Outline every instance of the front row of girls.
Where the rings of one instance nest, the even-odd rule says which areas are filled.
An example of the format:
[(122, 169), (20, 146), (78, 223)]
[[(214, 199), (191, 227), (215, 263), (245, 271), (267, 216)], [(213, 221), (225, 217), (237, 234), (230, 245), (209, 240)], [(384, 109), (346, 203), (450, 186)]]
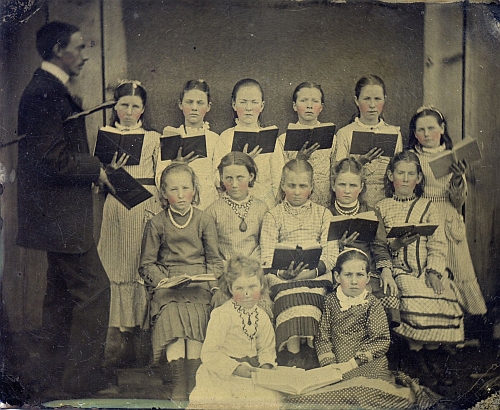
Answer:
[[(165, 201), (165, 209), (148, 222), (143, 238), (140, 273), (152, 292), (150, 311), (153, 323), (152, 338), (155, 362), (165, 353), (174, 377), (173, 399), (185, 400), (194, 386), (194, 375), (199, 365), (211, 308), (212, 284), (194, 285), (181, 289), (153, 289), (176, 276), (209, 273), (220, 279), (224, 263), (220, 256), (224, 245), (228, 246), (224, 256), (226, 260), (244, 247), (228, 241), (234, 233), (241, 233), (242, 243), (247, 243), (245, 258), (254, 254), (260, 243), (262, 267), (269, 267), (277, 244), (306, 246), (319, 244), (323, 252), (317, 269), (312, 270), (302, 264), (268, 275), (275, 321), (278, 364), (317, 367), (318, 339), (320, 324), (324, 315), (324, 297), (332, 288), (331, 272), (339, 254), (341, 243), (326, 240), (332, 215), (331, 211), (309, 200), (312, 189), (313, 169), (306, 160), (292, 160), (283, 168), (281, 186), (284, 201), (263, 216), (262, 231), (258, 240), (258, 221), (266, 209), (248, 193), (249, 185), (257, 175), (257, 169), (252, 159), (244, 153), (229, 153), (221, 163), (221, 173), (227, 198), (222, 198), (226, 217), (219, 217), (217, 223), (209, 213), (194, 208), (198, 194), (196, 175), (187, 164), (174, 162), (162, 172), (161, 193)], [(395, 331), (409, 341), (410, 349), (417, 351), (432, 350), (442, 343), (458, 343), (463, 341), (463, 315), (452, 283), (445, 275), (445, 254), (444, 230), (441, 225), (432, 237), (397, 240), (391, 243), (395, 279), (386, 275), (380, 275), (385, 288), (401, 292), (404, 313), (402, 323)], [(403, 222), (425, 222), (439, 224), (439, 216), (430, 201), (421, 198), (423, 175), (416, 155), (405, 151), (391, 160), (387, 174), (387, 183), (394, 195), (380, 202), (378, 208), (385, 230)], [(362, 168), (354, 159), (342, 162), (337, 170), (338, 189), (334, 190), (341, 210), (347, 192), (352, 191), (351, 184), (346, 188), (343, 180), (352, 179), (359, 190), (349, 194), (357, 199), (363, 184), (358, 170)], [(222, 302), (220, 309), (230, 306), (242, 315), (248, 315), (247, 320), (242, 320), (244, 334), (252, 340), (256, 319), (244, 303), (262, 299), (254, 295), (236, 299), (234, 290), (227, 291), (219, 290), (228, 298), (232, 294), (233, 302)], [(372, 258), (382, 271), (388, 264), (387, 256), (377, 255), (377, 247), (367, 247), (371, 256), (366, 256), (365, 276), (371, 270)], [(337, 297), (345, 299), (347, 306), (357, 301), (364, 305), (367, 293), (360, 297), (337, 292)], [(362, 284), (357, 275), (350, 275), (350, 283), (345, 282), (346, 289), (364, 289), (367, 282)], [(352, 238), (344, 238), (347, 246), (357, 246)], [(235, 352), (235, 358), (256, 356)], [(368, 354), (361, 360), (370, 361), (377, 355)], [(269, 314), (260, 314), (261, 319), (268, 321)], [(237, 209), (238, 202), (243, 202), (245, 208)], [(364, 250), (354, 250), (365, 255)], [(429, 358), (422, 356), (422, 363)], [(210, 361), (208, 353), (205, 360)]]

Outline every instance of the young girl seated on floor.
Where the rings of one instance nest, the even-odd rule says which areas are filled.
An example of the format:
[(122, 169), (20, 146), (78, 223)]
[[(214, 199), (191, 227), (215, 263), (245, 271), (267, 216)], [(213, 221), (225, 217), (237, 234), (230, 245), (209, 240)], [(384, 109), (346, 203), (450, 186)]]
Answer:
[(172, 401), (185, 401), (194, 386), (196, 370), (200, 364), (200, 354), (211, 310), (211, 294), (208, 282), (193, 283), (187, 287), (177, 289), (168, 287), (168, 282), (182, 275), (190, 276), (208, 274), (217, 278), (221, 276), (223, 268), (217, 245), (217, 235), (213, 218), (194, 207), (198, 202), (198, 183), (195, 173), (187, 164), (174, 162), (165, 169), (161, 175), (160, 192), (166, 205), (164, 210), (152, 218), (146, 226), (143, 238), (139, 272), (145, 282), (152, 290), (150, 313), (153, 322), (152, 339), (154, 362), (158, 363), (161, 356), (165, 352), (172, 371), (173, 382)]
[(264, 275), (258, 261), (247, 256), (236, 255), (229, 261), (225, 272), (221, 278), (221, 289), (230, 299), (221, 306), (212, 311), (201, 355), (202, 364), (198, 370), (196, 378), (196, 386), (190, 397), (190, 408), (196, 409), (221, 408), (278, 408), (281, 400), (279, 393), (252, 384), (251, 373), (261, 368), (272, 369), (275, 365), (276, 355), (274, 330), (268, 316), (257, 304), (266, 288)]
[(419, 387), (405, 375), (399, 374), (397, 380), (412, 388), (396, 385), (394, 375), (389, 371), (386, 355), (390, 342), (390, 333), (384, 310), (378, 299), (367, 291), (366, 286), (370, 279), (368, 275), (369, 258), (363, 251), (353, 248), (339, 253), (334, 271), (334, 276), (338, 286), (334, 291), (326, 296), (318, 335), (316, 339), (316, 349), (321, 366), (337, 364), (343, 375), (343, 381), (317, 390), (311, 393), (287, 398), (288, 403), (301, 403), (300, 408), (330, 408), (334, 405), (338, 408), (383, 408), (398, 409), (411, 407), (415, 402), (416, 395), (429, 400), (428, 395), (422, 395)]

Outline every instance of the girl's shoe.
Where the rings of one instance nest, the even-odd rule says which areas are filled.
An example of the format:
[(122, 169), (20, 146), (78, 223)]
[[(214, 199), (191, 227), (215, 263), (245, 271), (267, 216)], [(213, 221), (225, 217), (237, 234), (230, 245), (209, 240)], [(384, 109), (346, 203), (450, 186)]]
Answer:
[(177, 402), (185, 402), (188, 400), (187, 391), (187, 364), (185, 358), (181, 358), (177, 360), (174, 360), (169, 363), (172, 375), (173, 384), (172, 388), (172, 392), (170, 397), (172, 401)]

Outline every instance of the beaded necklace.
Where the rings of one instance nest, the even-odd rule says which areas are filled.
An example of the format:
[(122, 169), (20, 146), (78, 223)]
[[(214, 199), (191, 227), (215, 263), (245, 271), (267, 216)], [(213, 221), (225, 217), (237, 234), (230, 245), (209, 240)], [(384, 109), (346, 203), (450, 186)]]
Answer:
[(251, 312), (247, 312), (243, 307), (238, 304), (233, 300), (232, 302), (233, 306), (238, 313), (242, 321), (243, 331), (251, 341), (255, 338), (258, 329), (259, 315), (256, 305)]
[(189, 212), (189, 216), (186, 223), (183, 225), (178, 224), (174, 219), (172, 213), (171, 208), (169, 207), (167, 212), (172, 223), (175, 227), (179, 229), (183, 229), (187, 227), (191, 221), (193, 216), (193, 208), (191, 204), (190, 207), (188, 211), (183, 215), (178, 212), (174, 211), (176, 213), (182, 216), (185, 216)]
[(309, 201), (305, 204), (301, 206), (297, 207), (293, 207), (287, 200), (283, 201), (283, 204), (285, 211), (294, 216), (297, 216), (305, 212), (311, 208), (311, 202)]
[[(246, 232), (247, 228), (247, 224), (245, 221), (249, 211), (249, 209), (253, 201), (253, 196), (250, 196), (249, 200), (243, 204), (239, 204), (230, 199), (227, 195), (223, 195), (222, 197), (227, 204), (232, 208), (235, 213), (241, 220), (239, 227), (240, 232)], [(243, 215), (239, 212), (242, 210), (244, 211)]]
[(334, 205), (336, 211), (341, 215), (346, 216), (352, 216), (357, 214), (359, 210), (360, 206), (360, 205), (359, 201), (357, 201), (355, 206), (351, 209), (349, 210), (345, 210), (345, 208), (342, 208), (336, 199)]
[(412, 196), (404, 198), (401, 198), (395, 195), (394, 194), (392, 198), (396, 201), (399, 202), (410, 202), (416, 199), (416, 195), (414, 193)]

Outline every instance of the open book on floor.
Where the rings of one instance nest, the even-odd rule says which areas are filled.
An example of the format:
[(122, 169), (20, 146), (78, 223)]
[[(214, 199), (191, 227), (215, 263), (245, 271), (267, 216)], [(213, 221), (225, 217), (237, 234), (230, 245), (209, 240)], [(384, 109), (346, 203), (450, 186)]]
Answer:
[(446, 150), (428, 162), (436, 179), (440, 178), (447, 175), (451, 172), (450, 168), (452, 164), (464, 159), (468, 162), (472, 162), (481, 159), (481, 152), (477, 140), (470, 137), (467, 137), (452, 146), (452, 150)]
[(130, 156), (126, 165), (139, 165), (144, 139), (144, 133), (133, 131), (122, 132), (115, 128), (110, 126), (107, 126), (100, 129), (98, 132), (94, 155), (98, 157), (103, 164), (110, 164), (115, 153), (118, 152), (118, 160), (123, 153), (125, 153)]
[(231, 151), (238, 151), (243, 152), (245, 144), (248, 144), (247, 152), (251, 152), (257, 145), (262, 149), (262, 153), (269, 153), (274, 152), (279, 130), (276, 126), (269, 126), (271, 127), (262, 128), (257, 131), (242, 131), (238, 130), (234, 131), (234, 136)]
[(308, 269), (313, 269), (317, 268), (322, 253), (322, 249), (319, 246), (307, 248), (303, 248), (299, 246), (291, 247), (280, 246), (275, 249), (271, 269), (278, 270), (287, 270), (293, 260), (294, 264), (294, 268), (301, 262), (308, 265)]
[(168, 126), (163, 132), (161, 139), (160, 137), (161, 153), (161, 160), (173, 160), (177, 157), (180, 146), (182, 149), (182, 155), (183, 157), (192, 152), (201, 157), (207, 157), (206, 138), (204, 132), (196, 135), (181, 136), (176, 129), (170, 130)]
[(383, 150), (383, 156), (393, 157), (394, 155), (398, 138), (398, 134), (393, 134), (373, 132), (354, 131), (352, 135), (352, 139), (350, 151), (350, 154), (358, 154), (363, 155), (365, 154), (375, 147)]
[(107, 175), (109, 180), (115, 189), (116, 193), (112, 195), (129, 210), (139, 204), (153, 196), (147, 189), (122, 168), (118, 168)]
[(342, 374), (340, 370), (332, 365), (308, 370), (300, 369), (302, 368), (278, 366), (273, 369), (260, 369), (256, 372), (252, 372), (252, 378), (254, 385), (260, 386), (269, 389), (293, 395), (305, 394), (326, 386), (336, 383), (342, 380)]
[(329, 241), (340, 239), (347, 230), (347, 238), (355, 232), (359, 234), (357, 240), (365, 242), (374, 242), (379, 224), (379, 221), (374, 211), (369, 211), (367, 212), (363, 212), (353, 216), (334, 216), (330, 224), (328, 236)]
[(433, 235), (438, 226), (433, 224), (405, 224), (401, 225), (392, 227), (390, 231), (387, 234), (387, 238), (398, 238), (403, 236), (408, 233), (411, 235), (418, 234), (421, 236), (429, 236)]
[(332, 123), (326, 123), (310, 128), (300, 128), (295, 124), (289, 124), (286, 134), (284, 149), (286, 151), (299, 151), (307, 141), (309, 147), (318, 142), (319, 146), (319, 149), (329, 149), (332, 147), (336, 126)]
[(201, 274), (192, 276), (185, 275), (181, 275), (170, 278), (167, 278), (160, 282), (155, 289), (176, 289), (181, 288), (187, 286), (192, 283), (212, 281), (217, 281), (214, 275), (210, 274)]

